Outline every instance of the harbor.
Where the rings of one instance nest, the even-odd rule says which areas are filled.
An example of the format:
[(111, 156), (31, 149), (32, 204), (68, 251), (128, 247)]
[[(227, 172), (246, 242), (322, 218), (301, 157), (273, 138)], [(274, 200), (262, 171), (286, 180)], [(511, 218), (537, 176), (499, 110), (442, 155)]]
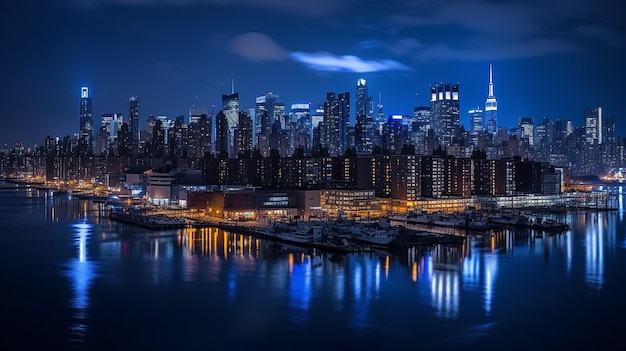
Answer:
[(110, 210), (108, 217), (110, 220), (141, 227), (152, 231), (188, 228), (218, 228), (234, 233), (250, 235), (259, 238), (301, 246), (310, 247), (333, 251), (348, 252), (369, 252), (372, 248), (420, 245), (431, 245), (445, 243), (462, 243), (465, 239), (465, 235), (460, 235), (434, 232), (422, 230), (414, 230), (401, 226), (392, 226), (388, 220), (383, 220), (374, 222), (342, 221), (313, 221), (295, 220), (288, 222), (263, 223), (255, 221), (233, 221), (214, 219), (205, 219), (145, 212), (124, 210)]

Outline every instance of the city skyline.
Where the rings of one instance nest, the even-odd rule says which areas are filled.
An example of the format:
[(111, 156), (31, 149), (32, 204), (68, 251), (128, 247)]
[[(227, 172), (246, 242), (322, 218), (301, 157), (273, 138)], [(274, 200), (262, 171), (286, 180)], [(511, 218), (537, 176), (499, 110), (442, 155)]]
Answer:
[(187, 116), (191, 104), (221, 107), (220, 95), (231, 93), (233, 79), (241, 108), (254, 107), (254, 98), (274, 91), (287, 106), (292, 103), (323, 102), (328, 92), (354, 92), (357, 80), (364, 77), (376, 105), (381, 94), (385, 114), (411, 115), (415, 106), (428, 106), (428, 88), (441, 82), (460, 83), (460, 123), (468, 128), (469, 109), (483, 108), (488, 92), (488, 66), (492, 64), (499, 125), (511, 129), (521, 117), (571, 119), (575, 125), (583, 125), (585, 109), (600, 107), (617, 121), (617, 135), (626, 136), (623, 107), (619, 104), (620, 84), (625, 78), (619, 66), (626, 44), (618, 6), (605, 0), (585, 5), (556, 0), (547, 0), (524, 3), (479, 1), (439, 3), (426, 1), (417, 5), (401, 1), (382, 4), (343, 1), (303, 4), (277, 0), (263, 4), (241, 0), (234, 5), (211, 1), (189, 0), (180, 5), (165, 1), (94, 0), (78, 2), (67, 0), (54, 5), (37, 1), (10, 5), (2, 17), (2, 43), (8, 53), (2, 57), (5, 91), (0, 101), (4, 121), (14, 121), (0, 132), (0, 143), (10, 147), (16, 142), (41, 145), (44, 137), (77, 133), (79, 89), (88, 85), (93, 101), (94, 124), (98, 126), (100, 113), (122, 113), (128, 120), (128, 98), (136, 95), (141, 101), (139, 128), (143, 126), (148, 115)]

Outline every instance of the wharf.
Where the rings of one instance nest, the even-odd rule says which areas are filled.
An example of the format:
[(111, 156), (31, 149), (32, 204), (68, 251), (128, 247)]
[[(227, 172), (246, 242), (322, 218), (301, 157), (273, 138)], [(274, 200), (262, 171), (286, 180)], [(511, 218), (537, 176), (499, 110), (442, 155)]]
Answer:
[(200, 228), (204, 228), (208, 227), (219, 228), (230, 232), (250, 235), (258, 238), (270, 240), (277, 242), (289, 244), (304, 247), (310, 247), (324, 250), (344, 253), (363, 252), (368, 252), (372, 250), (371, 245), (359, 245), (355, 244), (345, 245), (339, 245), (326, 241), (298, 242), (281, 238), (267, 232), (266, 228), (258, 226), (244, 225), (246, 224), (239, 225), (238, 221), (234, 224), (220, 221), (198, 221), (193, 224), (193, 227)]
[(186, 222), (170, 218), (165, 216), (155, 215), (131, 214), (127, 214), (116, 211), (111, 211), (109, 214), (109, 219), (120, 222), (139, 226), (153, 231), (160, 230), (182, 229), (190, 226)]

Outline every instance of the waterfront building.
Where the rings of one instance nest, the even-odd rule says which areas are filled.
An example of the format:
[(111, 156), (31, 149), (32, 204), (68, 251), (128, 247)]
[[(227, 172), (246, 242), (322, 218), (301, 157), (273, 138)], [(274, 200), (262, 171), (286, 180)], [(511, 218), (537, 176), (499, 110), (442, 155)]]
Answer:
[(421, 156), (421, 170), (420, 174), (421, 178), (421, 197), (437, 198), (441, 198), (444, 192), (444, 187), (445, 181), (444, 174), (445, 166), (444, 159), (438, 155), (431, 156)]
[(391, 211), (397, 213), (406, 212), (418, 200), (421, 195), (421, 182), (419, 168), (420, 167), (419, 156), (412, 154), (406, 154), (392, 155), (389, 157), (390, 163), (390, 183)]

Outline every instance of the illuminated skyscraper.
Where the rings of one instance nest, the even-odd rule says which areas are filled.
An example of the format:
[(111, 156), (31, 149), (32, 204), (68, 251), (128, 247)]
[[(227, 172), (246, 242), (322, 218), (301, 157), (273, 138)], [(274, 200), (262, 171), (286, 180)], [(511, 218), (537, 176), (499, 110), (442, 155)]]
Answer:
[(483, 110), (479, 108), (469, 110), (469, 120), (470, 132), (477, 132), (479, 133), (483, 131)]
[(229, 128), (236, 128), (238, 121), (239, 106), (238, 97), (238, 93), (234, 93), (229, 95), (222, 94), (222, 110), (227, 119)]
[(89, 91), (88, 87), (81, 87), (80, 114), (80, 126), (79, 130), (81, 131), (87, 129), (92, 129), (92, 100), (89, 95)]
[(366, 84), (366, 80), (361, 78), (357, 80), (356, 95), (356, 107), (355, 130), (355, 140), (357, 154), (370, 154), (372, 150), (374, 141), (373, 102), (372, 98), (368, 94), (368, 89)]
[(80, 126), (78, 140), (78, 152), (84, 154), (88, 153), (93, 151), (93, 132), (92, 109), (92, 100), (90, 96), (88, 87), (81, 87), (80, 114)]
[(488, 96), (485, 103), (484, 117), (483, 120), (486, 125), (486, 131), (494, 136), (497, 131), (497, 101), (494, 94), (493, 75), (492, 66), (490, 63), (489, 70), (489, 75)]
[(349, 92), (347, 92), (338, 94), (339, 130), (339, 155), (343, 155), (349, 146), (348, 136), (348, 132), (350, 124), (350, 96)]
[(324, 130), (322, 134), (322, 138), (321, 145), (323, 148), (327, 148), (330, 156), (337, 156), (340, 154), (339, 147), (339, 112), (338, 101), (334, 92), (328, 92), (326, 101), (324, 103), (324, 115), (323, 124)]
[(451, 145), (458, 134), (460, 127), (459, 104), (459, 84), (442, 83), (430, 87), (431, 99), (430, 97), (431, 110), (430, 108), (432, 127), (434, 133), (439, 139), (440, 143), (444, 146)]
[(603, 124), (604, 120), (602, 113), (602, 107), (598, 107), (591, 109), (586, 109), (584, 113), (585, 117), (585, 142), (589, 145), (598, 144), (602, 144), (605, 139), (603, 133), (605, 128)]
[[(235, 150), (234, 131), (238, 124), (239, 118), (239, 108), (238, 93), (233, 93), (229, 95), (222, 94), (222, 110), (226, 118), (228, 126), (228, 131), (227, 140), (229, 157), (234, 158), (235, 154)], [(217, 127), (217, 121), (216, 124)]]

